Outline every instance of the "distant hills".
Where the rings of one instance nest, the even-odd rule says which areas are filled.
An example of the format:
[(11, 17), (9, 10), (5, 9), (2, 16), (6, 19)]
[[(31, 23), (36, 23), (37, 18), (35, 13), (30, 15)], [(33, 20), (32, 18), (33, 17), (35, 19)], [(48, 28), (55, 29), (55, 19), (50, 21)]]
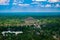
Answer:
[(6, 13), (2, 12), (4, 13), (0, 13), (0, 16), (60, 16), (60, 12), (4, 12)]

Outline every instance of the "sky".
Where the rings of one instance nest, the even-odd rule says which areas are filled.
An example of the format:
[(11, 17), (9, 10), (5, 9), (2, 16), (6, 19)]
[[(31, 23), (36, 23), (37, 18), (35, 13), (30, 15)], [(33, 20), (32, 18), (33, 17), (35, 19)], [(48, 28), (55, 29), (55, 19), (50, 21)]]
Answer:
[[(6, 6), (6, 5), (9, 5), (9, 2), (10, 0), (0, 0), (0, 12), (3, 12), (4, 11), (4, 12), (12, 12), (13, 11), (13, 12), (60, 12), (60, 4), (57, 4), (55, 5), (56, 7), (49, 8), (49, 7), (54, 6), (54, 5), (51, 5), (51, 4), (46, 4), (45, 6), (46, 8), (45, 9), (43, 5), (41, 5), (43, 8), (41, 8), (36, 6), (36, 7), (33, 6), (34, 7), (30, 6), (30, 4), (16, 4), (16, 2), (14, 5), (16, 4), (16, 6), (12, 6), (11, 8), (10, 6)], [(58, 0), (48, 0), (53, 2), (57, 2)], [(47, 0), (35, 0), (35, 1), (47, 1)], [(3, 4), (5, 7), (3, 7)], [(40, 6), (40, 5), (37, 5)], [(28, 3), (26, 2), (26, 3)], [(37, 3), (38, 4), (38, 2)], [(11, 11), (11, 10), (13, 10)], [(2, 5), (2, 6), (1, 5)], [(57, 7), (57, 8), (56, 8)], [(1, 9), (2, 9), (2, 10)], [(8, 10), (8, 11), (7, 11)]]
[[(0, 0), (0, 6), (2, 4), (3, 5), (9, 3), (10, 0)], [(47, 1), (53, 2), (59, 2), (59, 0), (50, 0)], [(46, 1), (48, 0), (32, 0), (33, 1)], [(26, 3), (30, 1), (26, 0)]]

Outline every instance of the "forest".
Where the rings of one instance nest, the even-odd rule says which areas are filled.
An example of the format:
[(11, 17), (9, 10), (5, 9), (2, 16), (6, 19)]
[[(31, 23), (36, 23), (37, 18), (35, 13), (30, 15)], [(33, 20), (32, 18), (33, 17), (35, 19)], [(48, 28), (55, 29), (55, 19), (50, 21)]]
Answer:
[[(23, 16), (18, 16), (20, 17), (16, 16), (0, 16), (0, 40), (60, 40), (60, 17), (58, 16), (43, 16), (45, 17), (41, 16), (27, 16), (29, 17)], [(5, 31), (9, 31), (7, 30), (14, 31), (20, 31), (24, 32), (20, 34), (20, 33), (16, 35), (13, 33), (7, 33), (7, 35), (3, 36), (2, 32)]]

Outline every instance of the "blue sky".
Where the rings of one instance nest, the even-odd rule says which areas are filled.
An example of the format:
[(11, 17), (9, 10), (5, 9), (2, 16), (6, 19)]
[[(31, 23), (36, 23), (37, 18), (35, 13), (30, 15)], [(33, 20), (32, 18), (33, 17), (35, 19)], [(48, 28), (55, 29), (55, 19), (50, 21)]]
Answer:
[[(45, 7), (41, 8), (40, 7), (37, 7), (37, 6), (35, 7), (33, 6), (33, 7), (32, 6), (30, 7), (30, 5), (27, 6), (22, 6), (23, 4), (18, 4), (16, 6), (13, 6), (11, 7), (11, 5), (8, 6), (6, 6), (7, 5), (9, 4), (9, 1), (8, 0), (5, 0), (6, 2), (3, 1), (1, 0), (0, 0), (0, 4), (2, 4), (0, 5), (0, 12), (60, 12), (60, 4), (58, 4), (56, 6), (59, 6), (59, 7), (56, 8), (56, 7), (53, 7), (51, 8), (50, 6), (52, 6), (50, 4), (47, 5)], [(36, 0), (36, 1), (44, 1), (44, 0)], [(30, 0), (27, 1), (30, 2)], [(56, 1), (56, 0), (53, 0), (53, 1)], [(49, 9), (48, 7), (50, 7)], [(3, 6), (3, 5), (5, 5)], [(12, 1), (11, 2), (12, 2)], [(27, 3), (27, 2), (26, 2)], [(25, 4), (24, 5), (25, 5)], [(2, 5), (2, 6), (1, 5)], [(39, 6), (39, 5), (38, 5)], [(5, 7), (4, 7), (5, 6)], [(46, 7), (46, 8), (45, 8)]]

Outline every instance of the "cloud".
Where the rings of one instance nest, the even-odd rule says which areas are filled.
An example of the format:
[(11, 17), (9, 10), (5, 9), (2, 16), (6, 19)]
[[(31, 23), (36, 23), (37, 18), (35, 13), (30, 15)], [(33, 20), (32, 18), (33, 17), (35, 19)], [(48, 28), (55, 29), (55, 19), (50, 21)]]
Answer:
[(7, 5), (9, 2), (9, 0), (0, 0), (0, 5)]
[(47, 0), (50, 2), (58, 2), (60, 0)]
[(48, 4), (44, 7), (52, 7), (50, 6), (52, 5)]
[(38, 1), (48, 1), (46, 0), (35, 0)]
[(20, 6), (29, 6), (31, 4), (17, 4)]
[(60, 7), (60, 5), (58, 4), (56, 4), (56, 7)]

